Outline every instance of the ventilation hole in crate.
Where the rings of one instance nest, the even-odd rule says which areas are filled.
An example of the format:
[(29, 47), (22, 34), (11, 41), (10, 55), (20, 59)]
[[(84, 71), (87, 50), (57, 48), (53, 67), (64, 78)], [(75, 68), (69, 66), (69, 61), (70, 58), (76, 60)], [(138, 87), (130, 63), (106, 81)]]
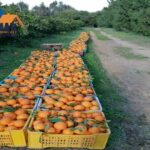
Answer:
[(12, 139), (10, 135), (0, 135), (0, 145), (5, 146), (13, 146), (13, 144)]

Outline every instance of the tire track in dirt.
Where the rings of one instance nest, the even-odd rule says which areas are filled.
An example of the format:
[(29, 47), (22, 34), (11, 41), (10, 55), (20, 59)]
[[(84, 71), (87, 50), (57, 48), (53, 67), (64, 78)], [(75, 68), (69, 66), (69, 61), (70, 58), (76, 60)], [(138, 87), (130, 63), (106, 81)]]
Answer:
[(130, 41), (127, 41), (114, 37), (113, 36), (108, 34), (105, 32), (101, 31), (97, 29), (97, 31), (104, 35), (105, 37), (106, 35), (109, 39), (113, 40), (114, 43), (119, 46), (123, 47), (127, 47), (132, 49), (134, 53), (135, 51), (136, 54), (140, 54), (146, 57), (150, 57), (150, 48), (148, 47), (141, 46), (137, 44), (129, 42)]

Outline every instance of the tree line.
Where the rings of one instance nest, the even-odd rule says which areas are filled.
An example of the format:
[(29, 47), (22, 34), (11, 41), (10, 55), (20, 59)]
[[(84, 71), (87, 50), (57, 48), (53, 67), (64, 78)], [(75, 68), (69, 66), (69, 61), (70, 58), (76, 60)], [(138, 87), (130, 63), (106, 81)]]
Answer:
[(6, 38), (0, 39), (0, 44), (4, 44), (11, 41), (16, 42), (21, 44), (25, 42), (26, 41), (31, 41), (33, 37), (34, 38), (42, 37), (48, 35), (55, 33), (66, 32), (73, 30), (75, 30), (85, 26), (91, 26), (95, 23), (96, 23), (95, 13), (90, 13), (86, 11), (78, 11), (71, 7), (71, 6), (64, 4), (61, 2), (53, 1), (49, 6), (45, 6), (43, 2), (38, 6), (33, 7), (30, 11), (29, 8), (27, 4), (23, 2), (20, 2), (16, 4), (13, 3), (9, 5), (4, 5), (0, 2), (0, 9), (4, 10), (5, 13), (15, 14), (19, 16), (23, 23), (25, 24), (26, 30), (25, 30), (20, 27), (18, 27), (17, 32), (17, 36), (14, 38)]
[(43, 2), (38, 6), (33, 7), (30, 11), (27, 4), (23, 2), (20, 2), (16, 4), (13, 3), (9, 5), (4, 5), (0, 2), (0, 9), (4, 10), (5, 13), (16, 14), (21, 18), (26, 27), (26, 30), (22, 29), (23, 28), (18, 27), (17, 32), (17, 36), (14, 38), (0, 38), (0, 44), (4, 44), (8, 42), (16, 42), (22, 44), (22, 43), (32, 41), (33, 38), (41, 37), (55, 33), (66, 32), (84, 27), (90, 26), (95, 27), (105, 27), (114, 28), (120, 31), (131, 31), (145, 35), (150, 35), (150, 0), (106, 0), (109, 2), (109, 6), (100, 11), (94, 13), (90, 13), (86, 11), (78, 11), (70, 6), (56, 1), (52, 2), (49, 6), (45, 6)]
[(102, 11), (97, 14), (97, 20), (98, 26), (113, 28), (120, 31), (130, 31), (143, 34), (149, 36), (150, 34), (150, 0), (108, 0), (109, 4), (109, 6), (108, 7), (103, 9)]

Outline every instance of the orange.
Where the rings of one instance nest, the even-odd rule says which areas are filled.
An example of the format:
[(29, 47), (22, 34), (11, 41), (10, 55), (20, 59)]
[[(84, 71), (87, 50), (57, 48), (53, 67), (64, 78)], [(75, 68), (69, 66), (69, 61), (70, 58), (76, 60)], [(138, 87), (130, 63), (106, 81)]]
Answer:
[(80, 123), (84, 121), (84, 119), (82, 118), (77, 118), (76, 117), (75, 122)]
[(30, 88), (26, 87), (20, 87), (20, 92), (25, 93), (30, 91)]
[(20, 115), (18, 114), (26, 113), (26, 111), (25, 110), (20, 108), (20, 109), (17, 110), (16, 109), (15, 114)]
[(65, 104), (62, 102), (57, 101), (57, 102), (54, 103), (55, 107), (60, 107)]
[(98, 127), (92, 127), (88, 129), (89, 133), (94, 134), (96, 134), (100, 132), (100, 128)]
[(45, 125), (42, 123), (36, 123), (34, 126), (34, 130), (44, 130), (45, 129)]
[(8, 91), (6, 87), (0, 86), (0, 93), (3, 93)]
[(54, 99), (50, 98), (52, 97), (45, 96), (44, 99), (47, 104), (54, 104)]
[(3, 132), (5, 130), (5, 126), (1, 125), (0, 126), (0, 132)]
[(69, 128), (63, 130), (63, 134), (69, 135), (73, 135), (74, 134), (73, 130), (72, 130)]
[(67, 126), (65, 122), (57, 122), (54, 124), (54, 128), (57, 130), (63, 130), (67, 128)]
[(94, 117), (95, 120), (100, 121), (104, 121), (105, 119), (103, 116), (99, 115), (98, 115)]
[(30, 100), (23, 98), (19, 98), (18, 100), (21, 105), (26, 105), (30, 104)]
[(5, 102), (9, 105), (14, 105), (18, 102), (17, 101), (13, 99), (9, 99)]
[(93, 106), (89, 108), (92, 110), (99, 110), (99, 107), (97, 106)]
[(86, 108), (82, 105), (77, 105), (73, 108), (75, 109), (73, 110), (82, 111)]
[(87, 127), (84, 125), (81, 124), (77, 125), (74, 129), (74, 133), (77, 134), (81, 134), (81, 135), (86, 133), (87, 131)]
[(62, 110), (58, 112), (58, 115), (63, 115), (61, 116), (65, 115), (68, 115), (68, 112), (64, 110)]
[(13, 112), (4, 112), (3, 116), (4, 114), (4, 117), (8, 117), (12, 119), (16, 119), (16, 114)]
[(75, 117), (81, 117), (82, 115), (82, 113), (78, 111), (74, 111), (76, 112), (73, 112), (72, 116), (73, 114), (73, 117), (77, 118)]
[(4, 126), (9, 124), (12, 120), (10, 117), (3, 117), (0, 121), (0, 125), (4, 125)]
[(45, 118), (49, 116), (50, 114), (50, 112), (46, 110), (42, 111), (39, 111), (38, 113), (38, 117), (43, 118)]
[(80, 95), (77, 95), (74, 99), (77, 101), (83, 101), (84, 98), (83, 95), (79, 94)]
[(70, 127), (74, 126), (74, 122), (70, 120), (69, 120), (67, 121), (66, 122), (68, 127)]
[(14, 121), (14, 126), (18, 128), (22, 128), (25, 124), (25, 121), (23, 120), (18, 120)]
[(8, 106), (7, 105), (7, 103), (3, 101), (0, 101), (0, 107)]
[(91, 107), (93, 105), (91, 103), (87, 101), (88, 102), (82, 102), (82, 105), (87, 108)]
[(27, 120), (29, 116), (30, 115), (23, 113), (25, 114), (19, 114), (17, 117), (18, 121), (19, 119), (26, 120)]
[(52, 134), (56, 133), (56, 129), (52, 127), (51, 127), (45, 132)]
[(84, 101), (92, 101), (93, 99), (93, 97), (91, 96), (86, 96), (85, 98), (84, 96)]
[(53, 94), (55, 92), (51, 89), (46, 89), (45, 92), (47, 94)]

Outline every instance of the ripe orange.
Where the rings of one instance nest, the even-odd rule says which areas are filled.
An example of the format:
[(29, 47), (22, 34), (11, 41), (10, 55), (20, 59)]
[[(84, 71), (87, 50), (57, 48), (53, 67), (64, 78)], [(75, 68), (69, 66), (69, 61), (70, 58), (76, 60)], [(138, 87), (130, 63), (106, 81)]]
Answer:
[(81, 124), (77, 125), (74, 129), (74, 133), (76, 134), (80, 134), (81, 135), (86, 133), (87, 131), (87, 127), (84, 125)]
[(47, 94), (53, 94), (55, 92), (51, 89), (46, 89), (45, 92)]
[(25, 113), (23, 114), (19, 114), (17, 117), (18, 121), (19, 119), (23, 120), (27, 120), (29, 116), (29, 115)]
[(50, 114), (51, 113), (47, 110), (43, 110), (45, 111), (39, 111), (38, 113), (38, 117), (41, 118), (45, 118), (49, 116)]
[(92, 127), (88, 129), (89, 133), (94, 134), (96, 134), (100, 132), (100, 128), (98, 127)]
[(7, 105), (7, 103), (3, 101), (0, 101), (0, 107), (8, 106)]
[(72, 130), (69, 128), (63, 130), (63, 134), (69, 135), (73, 135), (74, 134), (73, 130)]
[(25, 124), (25, 121), (23, 120), (18, 120), (14, 121), (14, 126), (18, 128), (22, 128)]
[(77, 105), (73, 108), (75, 109), (73, 110), (82, 111), (86, 108), (82, 105)]
[(44, 130), (45, 129), (45, 125), (42, 123), (37, 123), (35, 124), (34, 125), (34, 130)]
[(3, 117), (0, 121), (0, 125), (4, 125), (4, 126), (9, 124), (12, 120), (10, 117)]
[(63, 130), (67, 128), (67, 124), (64, 122), (57, 122), (54, 124), (54, 128), (57, 130)]
[(6, 87), (0, 86), (0, 93), (3, 93), (8, 91), (8, 89)]
[(69, 120), (67, 121), (66, 122), (68, 127), (70, 127), (74, 126), (74, 122), (70, 120)]
[(56, 133), (56, 129), (52, 127), (51, 127), (45, 132), (52, 134)]
[(73, 117), (77, 118), (75, 117), (81, 117), (82, 115), (82, 113), (78, 111), (74, 111), (76, 112), (73, 112), (72, 116), (73, 114)]

